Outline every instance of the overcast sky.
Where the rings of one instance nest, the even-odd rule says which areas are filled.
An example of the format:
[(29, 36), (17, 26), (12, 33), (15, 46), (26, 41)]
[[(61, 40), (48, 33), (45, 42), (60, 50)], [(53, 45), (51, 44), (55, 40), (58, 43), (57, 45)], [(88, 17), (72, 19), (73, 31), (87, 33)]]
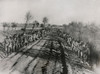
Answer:
[(92, 22), (100, 24), (100, 0), (0, 0), (0, 22), (25, 22), (25, 16), (26, 12), (30, 11), (31, 13), (34, 17), (33, 21), (35, 19), (39, 21), (42, 21), (42, 18), (45, 16), (49, 18), (49, 22), (54, 24), (58, 24), (69, 23), (71, 21), (77, 21), (88, 22)]

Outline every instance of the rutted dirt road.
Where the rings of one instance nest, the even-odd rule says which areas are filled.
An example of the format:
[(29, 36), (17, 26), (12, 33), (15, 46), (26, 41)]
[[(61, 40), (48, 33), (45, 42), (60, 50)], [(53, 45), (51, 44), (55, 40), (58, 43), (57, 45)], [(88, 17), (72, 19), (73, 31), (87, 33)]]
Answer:
[[(45, 58), (47, 56), (48, 58), (48, 56), (43, 54), (46, 54), (44, 50), (46, 49), (43, 48), (45, 44), (47, 41), (46, 39), (41, 39), (24, 47), (19, 50), (21, 51), (17, 53), (13, 53), (6, 58), (0, 61), (0, 74), (42, 74), (42, 68), (48, 61), (49, 60)], [(61, 69), (62, 71), (61, 67), (62, 69), (61, 63), (57, 62), (53, 61), (55, 60), (50, 60), (46, 68), (47, 68), (47, 74), (61, 74)], [(75, 70), (73, 70), (72, 65), (67, 63), (69, 74), (83, 74), (83, 70), (81, 73), (81, 68), (79, 72), (79, 69)], [(88, 73), (86, 69), (86, 72), (84, 68), (84, 73), (87, 74), (93, 74), (93, 73), (89, 71)], [(43, 56), (41, 58), (41, 54), (44, 55), (44, 57)], [(70, 55), (70, 59), (72, 59), (71, 57)], [(75, 71), (77, 72), (74, 72)]]
[[(44, 44), (45, 44), (46, 40), (44, 39), (42, 39), (42, 40), (34, 42), (34, 43), (28, 46), (23, 48), (24, 49), (20, 51), (22, 52), (17, 53), (13, 53), (9, 56), (6, 58), (0, 61), (0, 74), (32, 74), (34, 68), (40, 59), (38, 56), (39, 52)], [(31, 54), (27, 52), (32, 51)], [(35, 55), (30, 55), (33, 54)]]

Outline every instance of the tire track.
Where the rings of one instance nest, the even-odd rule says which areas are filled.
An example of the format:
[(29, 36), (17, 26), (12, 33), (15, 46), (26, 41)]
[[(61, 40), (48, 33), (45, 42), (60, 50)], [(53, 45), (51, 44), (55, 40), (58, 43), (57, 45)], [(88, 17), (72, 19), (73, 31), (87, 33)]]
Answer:
[[(39, 58), (37, 58), (33, 60), (33, 58), (30, 60), (31, 59), (25, 58), (25, 57), (23, 59), (22, 58), (20, 58), (21, 60), (18, 63), (17, 65), (15, 65), (15, 69), (13, 69), (13, 71), (11, 72), (11, 74), (17, 73), (16, 72), (20, 74), (25, 73), (25, 70), (28, 67), (27, 72), (30, 72), (30, 71), (32, 72), (33, 69), (37, 62), (38, 62)], [(45, 42), (44, 40), (43, 41), (40, 41), (40, 43), (39, 44), (41, 44), (41, 45), (37, 48), (38, 50), (41, 49), (41, 45), (44, 45)], [(33, 64), (33, 67), (29, 67), (31, 65)], [(39, 53), (39, 50), (38, 53), (36, 57), (38, 56)], [(30, 63), (33, 60), (33, 62), (32, 63)], [(37, 44), (36, 46), (39, 45)], [(41, 44), (41, 42), (43, 43)], [(31, 47), (34, 48), (34, 47)], [(25, 64), (22, 64), (25, 63)], [(25, 60), (25, 59), (27, 59)], [(29, 61), (27, 62), (27, 61)], [(25, 65), (23, 66), (23, 65)], [(44, 42), (43, 42), (44, 41)], [(34, 63), (35, 63), (35, 64)], [(21, 65), (22, 65), (22, 66)], [(21, 67), (20, 67), (21, 66)], [(19, 69), (20, 68), (20, 69)]]
[(5, 64), (4, 61), (2, 65), (0, 65), (0, 70), (4, 70), (11, 69), (11, 68), (22, 55), (23, 54), (17, 54), (16, 56), (8, 61), (5, 61)]
[(28, 57), (25, 55), (23, 55), (20, 59), (19, 61), (18, 59), (18, 63), (13, 67), (11, 74), (13, 74), (17, 72), (21, 73), (19, 74), (25, 73), (25, 69), (28, 65), (33, 59), (32, 57), (28, 56)]
[[(36, 57), (35, 60), (34, 60), (31, 62), (26, 70), (26, 73), (29, 74), (33, 74), (34, 72), (34, 70), (37, 66), (40, 60), (39, 56), (38, 58), (41, 48), (42, 50), (42, 46), (45, 44), (46, 40), (41, 40), (41, 42), (36, 45), (32, 50), (36, 49), (37, 51), (38, 49), (37, 55), (34, 57)], [(38, 48), (35, 48), (36, 47)]]
[(36, 58), (35, 60), (30, 63), (26, 71), (26, 74), (32, 74), (35, 68), (39, 62), (40, 58)]
[(44, 66), (47, 62), (47, 60), (41, 59), (40, 58), (39, 62), (34, 70), (32, 74), (42, 74), (42, 72), (41, 67)]

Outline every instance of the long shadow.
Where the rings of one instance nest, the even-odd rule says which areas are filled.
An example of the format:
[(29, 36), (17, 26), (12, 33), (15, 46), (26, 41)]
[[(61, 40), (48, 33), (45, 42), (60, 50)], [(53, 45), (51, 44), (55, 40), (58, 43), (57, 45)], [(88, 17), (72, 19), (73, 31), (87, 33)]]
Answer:
[[(23, 53), (24, 54), (28, 56), (34, 57), (38, 57), (43, 59), (51, 61), (55, 61), (55, 57), (57, 60), (58, 61), (60, 62), (60, 53), (52, 52), (51, 56), (50, 53), (50, 51), (46, 49), (44, 50), (31, 49), (29, 49), (31, 50)], [(49, 60), (49, 58), (50, 58), (50, 59)]]

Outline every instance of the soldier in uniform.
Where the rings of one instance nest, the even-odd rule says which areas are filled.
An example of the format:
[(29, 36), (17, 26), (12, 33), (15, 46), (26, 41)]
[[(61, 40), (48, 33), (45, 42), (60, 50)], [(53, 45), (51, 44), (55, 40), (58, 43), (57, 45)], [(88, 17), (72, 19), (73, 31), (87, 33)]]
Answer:
[(4, 40), (4, 44), (5, 50), (7, 53), (6, 54), (8, 57), (9, 51), (8, 53), (9, 47), (9, 43), (10, 45), (9, 41), (9, 37), (7, 35), (5, 39)]
[(12, 42), (13, 40), (11, 35), (9, 38), (9, 53), (10, 55), (13, 51), (12, 48), (13, 50), (12, 46)]

